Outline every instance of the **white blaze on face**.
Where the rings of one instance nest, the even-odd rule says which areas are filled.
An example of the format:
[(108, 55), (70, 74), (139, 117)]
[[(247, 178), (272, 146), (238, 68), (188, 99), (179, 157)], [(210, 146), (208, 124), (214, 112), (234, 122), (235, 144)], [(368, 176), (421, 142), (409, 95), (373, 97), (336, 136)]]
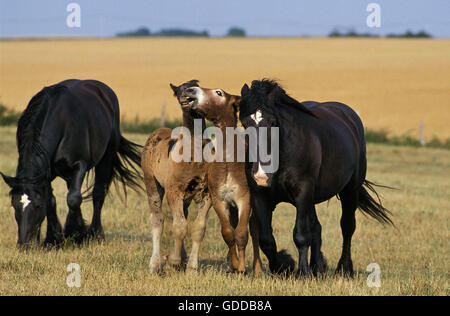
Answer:
[(196, 90), (197, 90), (197, 92), (195, 96), (196, 96), (197, 100), (197, 104), (199, 105), (203, 104), (204, 96), (203, 90), (199, 87), (191, 87)]
[(27, 194), (23, 194), (21, 197), (20, 203), (21, 202), (23, 206), (23, 212), (25, 209), (31, 202), (29, 199)]
[(261, 121), (263, 118), (262, 119), (262, 114), (260, 110), (259, 109), (256, 113), (251, 115), (251, 117), (255, 122), (258, 125)]

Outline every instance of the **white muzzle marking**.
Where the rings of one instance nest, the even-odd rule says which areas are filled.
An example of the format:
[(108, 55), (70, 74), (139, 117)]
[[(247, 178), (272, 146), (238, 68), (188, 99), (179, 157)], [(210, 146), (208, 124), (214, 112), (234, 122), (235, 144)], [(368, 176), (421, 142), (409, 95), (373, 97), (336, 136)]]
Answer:
[(269, 178), (268, 178), (267, 174), (263, 171), (261, 164), (262, 163), (258, 163), (258, 170), (256, 174), (254, 174), (254, 176), (256, 183), (260, 186), (267, 186), (267, 182)]

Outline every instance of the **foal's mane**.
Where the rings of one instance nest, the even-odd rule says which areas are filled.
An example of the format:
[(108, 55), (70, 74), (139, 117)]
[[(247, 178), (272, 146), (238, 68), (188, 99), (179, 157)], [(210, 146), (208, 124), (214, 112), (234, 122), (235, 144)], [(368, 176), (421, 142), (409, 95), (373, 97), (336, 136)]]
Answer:
[(277, 81), (269, 79), (264, 79), (260, 80), (254, 80), (252, 83), (252, 90), (257, 90), (264, 91), (265, 95), (272, 99), (274, 104), (272, 112), (277, 112), (280, 107), (284, 105), (290, 107), (309, 115), (317, 118), (317, 116), (312, 112), (304, 105), (287, 94), (285, 90), (279, 85)]
[[(19, 154), (19, 161), (17, 173), (17, 178), (21, 179), (24, 164), (32, 164), (42, 172), (42, 176), (49, 176), (50, 172), (50, 165), (48, 155), (39, 140), (40, 135), (48, 109), (51, 103), (51, 99), (61, 91), (67, 87), (57, 84), (43, 89), (33, 97), (19, 119), (16, 138)], [(26, 153), (38, 158), (32, 161), (24, 161)]]

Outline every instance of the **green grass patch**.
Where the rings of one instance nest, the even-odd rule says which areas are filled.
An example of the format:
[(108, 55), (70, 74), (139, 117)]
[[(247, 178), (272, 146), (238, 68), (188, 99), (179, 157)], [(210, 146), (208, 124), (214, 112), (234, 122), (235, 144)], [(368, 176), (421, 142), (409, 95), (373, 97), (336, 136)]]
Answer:
[(0, 126), (8, 126), (17, 125), (20, 115), (21, 114), (17, 112), (8, 108), (2, 104), (0, 104)]

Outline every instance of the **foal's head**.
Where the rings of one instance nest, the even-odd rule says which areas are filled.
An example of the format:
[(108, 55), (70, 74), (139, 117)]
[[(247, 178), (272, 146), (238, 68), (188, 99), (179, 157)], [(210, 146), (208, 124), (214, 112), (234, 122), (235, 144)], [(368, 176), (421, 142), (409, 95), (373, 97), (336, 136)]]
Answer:
[(170, 86), (174, 93), (174, 95), (177, 99), (183, 111), (190, 111), (189, 102), (188, 98), (183, 94), (187, 88), (198, 87), (198, 80), (193, 79), (184, 83), (179, 86), (174, 85), (170, 82)]
[(213, 122), (217, 126), (230, 126), (230, 124), (235, 125), (237, 118), (237, 113), (240, 100), (240, 96), (232, 95), (227, 93), (221, 89), (209, 89), (196, 86), (185, 89), (182, 95), (187, 101), (190, 108), (205, 118)]

